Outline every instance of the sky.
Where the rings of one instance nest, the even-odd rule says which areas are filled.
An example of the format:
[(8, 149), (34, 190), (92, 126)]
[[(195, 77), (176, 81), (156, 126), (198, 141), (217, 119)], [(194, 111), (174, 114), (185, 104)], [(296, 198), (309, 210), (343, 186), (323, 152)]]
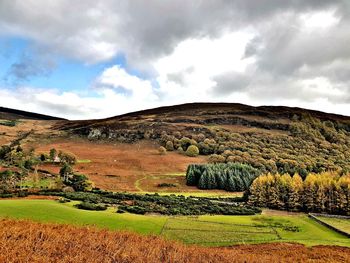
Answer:
[(229, 102), (253, 105), (282, 105), (312, 109), (346, 115), (350, 115), (350, 1), (346, 0), (201, 0), (129, 0), (87, 0), (81, 1), (59, 0), (0, 0), (0, 106), (47, 114), (72, 119), (104, 118), (142, 109), (192, 102)]

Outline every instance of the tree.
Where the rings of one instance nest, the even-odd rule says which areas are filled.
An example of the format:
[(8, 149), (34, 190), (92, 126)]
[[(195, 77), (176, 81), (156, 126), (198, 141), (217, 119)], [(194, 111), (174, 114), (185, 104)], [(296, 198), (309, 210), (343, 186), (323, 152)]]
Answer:
[(51, 161), (55, 161), (55, 160), (57, 156), (57, 150), (54, 148), (52, 148), (52, 150), (51, 148), (49, 153), (50, 159)]
[(195, 157), (199, 155), (199, 151), (198, 147), (194, 145), (190, 145), (187, 149), (186, 151), (186, 155), (190, 157)]
[(63, 180), (63, 182), (67, 182), (69, 177), (73, 175), (73, 168), (68, 163), (64, 163), (59, 173), (61, 177)]
[(88, 191), (92, 190), (93, 184), (92, 182), (88, 180), (88, 179), (85, 175), (79, 174), (74, 174), (70, 177), (69, 177), (66, 183), (68, 185), (72, 187), (76, 191)]
[(292, 178), (291, 185), (289, 193), (289, 198), (287, 204), (289, 210), (294, 211), (299, 211), (302, 207), (302, 200), (303, 182), (301, 177), (299, 174), (295, 174)]

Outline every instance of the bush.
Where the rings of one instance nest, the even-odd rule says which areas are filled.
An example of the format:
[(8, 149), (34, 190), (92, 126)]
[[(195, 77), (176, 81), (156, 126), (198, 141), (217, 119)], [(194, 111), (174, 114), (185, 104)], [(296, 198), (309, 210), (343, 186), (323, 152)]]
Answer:
[(211, 156), (210, 154), (208, 161), (211, 163), (223, 163), (227, 160), (226, 159), (224, 156), (216, 154), (212, 154)]
[(181, 146), (177, 148), (178, 153), (183, 154), (184, 152), (183, 148)]
[(165, 155), (167, 151), (165, 147), (161, 146), (158, 148), (159, 155), (160, 154), (161, 155)]
[(62, 197), (58, 199), (58, 202), (61, 203), (66, 203), (71, 202), (71, 200), (63, 197)]
[(190, 145), (187, 149), (186, 151), (186, 155), (190, 157), (195, 157), (199, 155), (199, 151), (198, 147), (194, 145)]
[(174, 150), (174, 146), (172, 141), (168, 141), (167, 140), (166, 145), (165, 147), (167, 151), (173, 151)]
[(97, 204), (89, 202), (83, 202), (74, 206), (80, 209), (87, 210), (99, 211), (102, 211), (107, 209), (107, 206), (106, 206), (102, 204)]
[(74, 154), (65, 153), (61, 151), (58, 154), (58, 156), (61, 162), (64, 163), (71, 164), (71, 165), (75, 164), (77, 160), (76, 156), (72, 155)]
[(191, 145), (191, 139), (187, 137), (183, 137), (182, 139), (181, 137), (180, 143), (182, 148), (185, 150)]

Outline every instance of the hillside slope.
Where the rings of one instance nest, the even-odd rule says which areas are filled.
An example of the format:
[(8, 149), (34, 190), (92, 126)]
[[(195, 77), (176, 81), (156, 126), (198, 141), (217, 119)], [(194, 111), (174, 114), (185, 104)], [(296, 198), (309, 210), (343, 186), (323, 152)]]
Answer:
[(325, 170), (350, 170), (350, 117), (297, 108), (265, 106), (261, 107), (254, 107), (240, 104), (218, 103), (191, 103), (136, 112), (100, 120), (74, 121), (61, 122), (56, 128), (71, 132), (93, 140), (102, 140), (132, 143), (144, 139), (157, 140), (162, 146), (173, 145), (169, 150), (186, 151), (187, 147), (192, 144), (196, 145), (202, 155), (211, 155), (209, 161), (216, 162), (240, 162), (250, 164), (265, 171), (288, 173), (299, 172), (303, 177), (308, 172), (319, 172)]
[(47, 115), (30, 112), (13, 109), (6, 108), (2, 107), (0, 107), (0, 119), (11, 120), (22, 119), (41, 120), (65, 120), (62, 118), (60, 118)]

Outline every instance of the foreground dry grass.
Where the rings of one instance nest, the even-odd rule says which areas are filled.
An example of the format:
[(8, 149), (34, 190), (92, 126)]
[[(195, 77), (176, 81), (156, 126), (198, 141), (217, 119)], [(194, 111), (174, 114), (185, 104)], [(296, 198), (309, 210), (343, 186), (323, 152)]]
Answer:
[(0, 262), (120, 262), (238, 262), (350, 262), (350, 249), (342, 247), (322, 246), (307, 248), (301, 245), (289, 244), (270, 244), (237, 246), (230, 248), (208, 248), (192, 246), (187, 246), (162, 239), (158, 237), (145, 236), (124, 232), (113, 232), (91, 228), (80, 228), (64, 225), (43, 224), (26, 221), (18, 221), (3, 219), (0, 223)]

